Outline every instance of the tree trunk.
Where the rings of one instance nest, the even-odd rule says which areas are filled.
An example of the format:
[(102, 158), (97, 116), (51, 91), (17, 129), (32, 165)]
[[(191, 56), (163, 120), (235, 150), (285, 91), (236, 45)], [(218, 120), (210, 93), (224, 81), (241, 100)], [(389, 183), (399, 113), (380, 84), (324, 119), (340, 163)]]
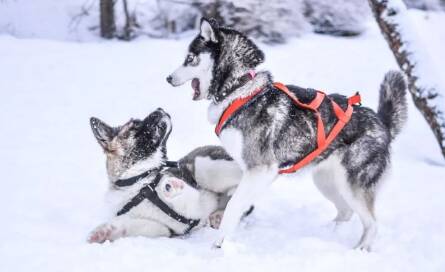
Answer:
[(401, 70), (405, 73), (408, 79), (408, 87), (415, 105), (422, 114), (431, 128), (439, 144), (443, 156), (445, 157), (445, 101), (444, 97), (445, 93), (445, 86), (435, 72), (430, 64), (430, 59), (424, 50), (410, 23), (407, 13), (407, 9), (402, 0), (368, 0), (373, 13), (382, 33), (389, 45)]
[(114, 6), (114, 0), (100, 0), (100, 29), (101, 33), (100, 33), (103, 38), (111, 39), (111, 38), (115, 37), (116, 27), (115, 23)]
[(131, 39), (132, 33), (132, 19), (129, 12), (127, 0), (123, 0), (123, 8), (125, 16), (125, 23), (123, 35), (123, 39), (128, 41)]

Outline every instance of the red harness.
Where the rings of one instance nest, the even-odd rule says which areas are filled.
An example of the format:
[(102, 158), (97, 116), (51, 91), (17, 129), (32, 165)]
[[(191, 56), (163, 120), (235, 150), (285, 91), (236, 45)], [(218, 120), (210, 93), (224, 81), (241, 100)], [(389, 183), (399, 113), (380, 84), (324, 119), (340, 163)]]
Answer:
[[(302, 103), (284, 84), (276, 82), (273, 86), (284, 93), (298, 106), (304, 109), (310, 110), (314, 112), (317, 119), (317, 148), (301, 160), (290, 167), (279, 170), (279, 174), (288, 173), (292, 173), (308, 164), (325, 150), (329, 145), (334, 140), (351, 118), (353, 111), (353, 105), (361, 103), (361, 98), (358, 93), (353, 96), (348, 98), (348, 104), (345, 111), (334, 101), (330, 99), (334, 112), (338, 120), (326, 137), (325, 133), (324, 124), (318, 109), (325, 98), (326, 94), (320, 91), (317, 91), (316, 96), (310, 103)], [(259, 88), (250, 95), (246, 97), (239, 98), (233, 101), (225, 110), (221, 116), (214, 132), (219, 136), (223, 127), (229, 118), (254, 97), (262, 91), (262, 88)]]

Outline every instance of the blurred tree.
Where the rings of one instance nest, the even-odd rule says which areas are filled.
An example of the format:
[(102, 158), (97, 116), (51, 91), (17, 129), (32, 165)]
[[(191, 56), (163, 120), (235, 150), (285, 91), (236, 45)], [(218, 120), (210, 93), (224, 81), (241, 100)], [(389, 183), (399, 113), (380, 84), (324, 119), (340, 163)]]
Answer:
[(215, 18), (222, 25), (234, 28), (248, 35), (266, 43), (283, 43), (288, 38), (297, 36), (305, 32), (310, 28), (308, 23), (304, 17), (302, 10), (304, 9), (302, 1), (288, 0), (263, 1), (257, 0), (242, 0), (236, 1), (220, 0), (202, 1), (198, 7), (203, 16)]
[(115, 18), (114, 7), (115, 1), (113, 0), (100, 0), (99, 8), (100, 10), (100, 33), (103, 38), (111, 39), (111, 38), (115, 37), (116, 27), (115, 22)]
[(101, 5), (101, 35), (108, 38), (115, 37), (129, 40), (138, 35), (145, 35), (162, 38), (171, 37), (175, 38), (185, 32), (196, 28), (201, 17), (203, 16), (215, 18), (222, 25), (234, 28), (250, 36), (267, 43), (284, 43), (288, 38), (295, 37), (312, 30), (318, 33), (347, 36), (360, 34), (364, 31), (366, 22), (364, 18), (370, 14), (369, 9), (365, 2), (354, 0), (276, 0), (272, 1), (254, 0), (154, 0), (150, 1), (144, 0), (123, 0), (123, 9), (113, 9), (119, 0), (100, 0)]
[[(189, 0), (156, 0), (156, 6), (153, 17), (148, 21), (148, 26), (143, 26), (152, 37), (159, 37), (163, 38), (168, 37), (176, 37), (182, 33), (195, 28), (201, 14), (197, 8), (201, 3)], [(139, 14), (141, 16), (146, 18), (145, 14)]]
[(129, 41), (135, 37), (135, 29), (139, 27), (138, 22), (137, 24), (136, 16), (134, 13), (130, 12), (129, 6), (127, 0), (122, 0), (123, 8), (124, 15), (125, 21), (124, 25), (122, 29), (122, 33), (117, 35), (119, 37), (118, 38)]
[(346, 36), (361, 34), (365, 29), (366, 20), (363, 19), (370, 15), (369, 8), (364, 1), (350, 0), (276, 0), (272, 1), (252, 0), (240, 0), (236, 1), (226, 0), (197, 0), (192, 1), (203, 16), (211, 17), (216, 19), (222, 24), (239, 30), (257, 39), (267, 43), (284, 43), (288, 38), (298, 36), (308, 31), (312, 30), (318, 33)]
[(405, 4), (406, 4), (408, 8), (414, 8), (424, 10), (438, 10), (441, 8), (441, 4), (440, 1), (445, 1), (443, 0), (403, 0)]
[(305, 0), (305, 15), (309, 22), (312, 24), (314, 32), (323, 34), (327, 34), (337, 36), (353, 36), (361, 34), (365, 30), (367, 21), (365, 20), (370, 14), (369, 7), (365, 1), (349, 0)]

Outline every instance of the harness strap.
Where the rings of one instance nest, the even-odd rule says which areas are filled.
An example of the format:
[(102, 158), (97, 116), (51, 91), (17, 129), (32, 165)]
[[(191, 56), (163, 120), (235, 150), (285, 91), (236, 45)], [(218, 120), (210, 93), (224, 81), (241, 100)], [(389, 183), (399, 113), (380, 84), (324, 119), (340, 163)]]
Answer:
[(142, 173), (142, 174), (125, 179), (120, 179), (114, 182), (114, 185), (118, 187), (126, 187), (131, 186), (138, 182), (138, 181), (143, 179), (153, 174), (158, 173), (165, 168), (179, 168), (179, 163), (176, 161), (165, 161), (165, 163), (164, 164), (160, 166)]
[(311, 102), (307, 104), (299, 101), (299, 100), (295, 95), (295, 94), (290, 91), (284, 84), (279, 82), (276, 82), (272, 85), (284, 93), (298, 106), (302, 108), (314, 111), (317, 111), (319, 107), (323, 101), (326, 95), (323, 92), (317, 91), (316, 96)]
[(166, 161), (164, 166), (167, 167), (175, 168), (179, 168), (179, 165), (178, 161)]
[[(328, 97), (331, 102), (334, 112), (338, 120), (337, 121), (326, 138), (324, 124), (318, 109), (326, 96), (323, 92), (317, 91), (317, 96), (311, 103), (307, 104), (301, 103), (294, 95), (289, 97), (298, 105), (307, 105), (307, 108), (315, 112), (317, 119), (317, 148), (301, 160), (290, 167), (279, 170), (279, 174), (288, 173), (292, 173), (307, 165), (325, 150), (339, 134), (344, 127), (349, 121), (352, 116), (354, 104), (360, 103), (361, 99), (360, 95), (358, 93), (348, 99), (347, 109), (345, 111), (333, 100)], [(281, 83), (275, 83), (273, 86), (287, 94), (291, 93), (285, 85)], [(321, 92), (324, 96), (318, 96)]]
[[(288, 173), (292, 173), (308, 164), (319, 155), (328, 147), (341, 131), (345, 125), (349, 122), (353, 112), (353, 105), (360, 104), (361, 98), (358, 92), (348, 99), (347, 109), (345, 111), (334, 101), (321, 91), (317, 91), (314, 99), (309, 103), (302, 103), (283, 83), (275, 82), (273, 86), (284, 93), (298, 106), (304, 109), (313, 111), (317, 120), (317, 148), (301, 160), (290, 167), (279, 170), (279, 174)], [(262, 90), (261, 88), (254, 91), (251, 95), (237, 99), (230, 104), (223, 113), (215, 129), (215, 133), (219, 136), (224, 126), (231, 116), (237, 112), (247, 103)], [(326, 137), (325, 128), (320, 112), (318, 110), (321, 105), (326, 97), (330, 100), (335, 114), (338, 120)]]
[(257, 88), (253, 93), (246, 97), (239, 98), (233, 101), (233, 102), (223, 113), (215, 129), (215, 133), (219, 136), (220, 133), (227, 120), (236, 112), (249, 101), (260, 92), (262, 91), (262, 88)]
[(159, 172), (154, 180), (150, 183), (141, 188), (138, 194), (133, 197), (127, 204), (122, 207), (122, 209), (117, 212), (117, 216), (123, 215), (128, 212), (133, 208), (141, 203), (142, 201), (146, 199), (153, 203), (153, 204), (170, 217), (183, 224), (188, 225), (188, 227), (183, 234), (189, 233), (193, 228), (199, 224), (200, 220), (198, 219), (190, 219), (183, 216), (179, 214), (160, 199), (155, 189), (159, 183), (162, 177), (162, 176)]
[(126, 187), (131, 186), (138, 182), (138, 181), (143, 179), (155, 173), (158, 173), (164, 167), (160, 166), (162, 167), (155, 168), (142, 173), (142, 174), (125, 179), (120, 179), (114, 182), (114, 185), (118, 187)]

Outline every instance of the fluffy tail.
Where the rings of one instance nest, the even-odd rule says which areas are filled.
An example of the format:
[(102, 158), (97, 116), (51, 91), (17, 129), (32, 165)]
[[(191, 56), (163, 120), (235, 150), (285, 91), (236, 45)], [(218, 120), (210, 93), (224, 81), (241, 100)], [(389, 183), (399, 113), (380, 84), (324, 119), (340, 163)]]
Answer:
[(399, 71), (388, 71), (386, 74), (380, 88), (380, 93), (379, 104), (377, 114), (390, 133), (391, 139), (394, 139), (397, 134), (399, 133), (407, 118), (406, 84), (404, 77)]

